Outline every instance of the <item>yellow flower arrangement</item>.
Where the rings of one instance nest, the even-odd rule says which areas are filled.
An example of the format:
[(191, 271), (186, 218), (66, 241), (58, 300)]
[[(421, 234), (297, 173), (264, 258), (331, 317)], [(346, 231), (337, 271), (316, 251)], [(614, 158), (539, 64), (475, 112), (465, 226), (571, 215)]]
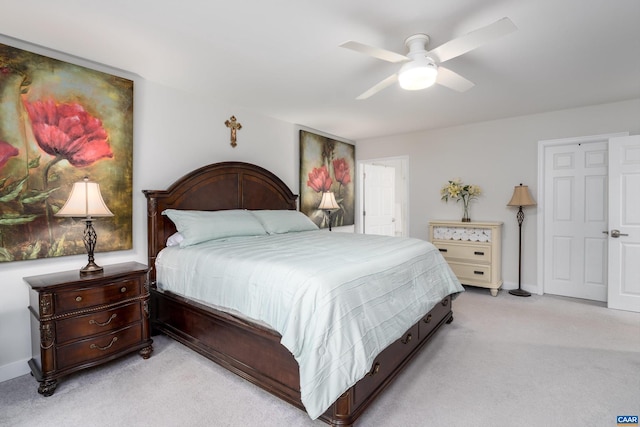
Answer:
[(473, 199), (478, 197), (483, 192), (479, 186), (470, 184), (463, 184), (459, 178), (450, 180), (441, 188), (441, 200), (448, 202), (450, 199), (458, 201), (462, 200), (464, 209), (462, 221), (466, 223), (470, 221), (468, 209), (469, 207), (469, 202)]

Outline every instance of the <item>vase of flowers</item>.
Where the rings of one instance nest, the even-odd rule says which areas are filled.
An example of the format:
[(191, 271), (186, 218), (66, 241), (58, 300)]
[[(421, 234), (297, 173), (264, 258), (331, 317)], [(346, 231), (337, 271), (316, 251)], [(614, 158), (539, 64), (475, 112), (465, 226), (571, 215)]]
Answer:
[(465, 184), (464, 185), (460, 179), (449, 180), (441, 189), (441, 200), (447, 202), (451, 199), (457, 202), (462, 201), (463, 205), (463, 213), (462, 222), (470, 222), (471, 220), (469, 214), (469, 204), (471, 200), (478, 197), (481, 193), (481, 189), (478, 185)]

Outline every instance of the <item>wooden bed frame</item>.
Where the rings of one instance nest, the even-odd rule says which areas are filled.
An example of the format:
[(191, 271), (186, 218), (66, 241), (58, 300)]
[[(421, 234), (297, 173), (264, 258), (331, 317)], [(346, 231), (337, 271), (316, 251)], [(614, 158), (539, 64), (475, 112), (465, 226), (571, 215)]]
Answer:
[[(160, 213), (166, 209), (216, 210), (235, 209), (296, 209), (296, 195), (274, 174), (256, 165), (238, 162), (225, 162), (205, 166), (185, 175), (165, 190), (154, 191), (148, 190), (143, 191), (147, 199), (148, 215), (148, 246), (151, 292), (151, 326), (154, 333), (162, 332), (233, 372), (295, 406), (304, 410), (300, 397), (298, 364), (288, 350), (280, 344), (280, 335), (272, 330), (174, 294), (157, 290), (156, 283), (155, 259), (160, 250), (164, 248), (167, 238), (177, 230), (171, 221)], [(367, 375), (338, 398), (320, 418), (333, 426), (351, 426), (373, 400), (385, 389), (442, 325), (452, 321), (451, 300), (449, 295), (406, 332), (404, 336), (381, 352)]]

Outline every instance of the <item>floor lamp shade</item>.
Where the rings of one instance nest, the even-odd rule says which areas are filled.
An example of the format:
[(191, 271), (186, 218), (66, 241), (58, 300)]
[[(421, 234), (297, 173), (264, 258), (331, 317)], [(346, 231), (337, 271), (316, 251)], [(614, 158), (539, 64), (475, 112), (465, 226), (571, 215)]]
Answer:
[(519, 186), (515, 186), (512, 197), (507, 206), (518, 207), (517, 219), (519, 228), (519, 258), (518, 281), (518, 289), (509, 290), (509, 293), (513, 295), (526, 297), (532, 295), (521, 288), (522, 252), (522, 224), (524, 220), (524, 212), (522, 208), (528, 206), (535, 206), (536, 204), (529, 191), (528, 186), (520, 184)]
[(520, 184), (519, 186), (515, 186), (513, 194), (511, 199), (508, 204), (508, 206), (516, 207), (523, 206), (521, 207), (530, 206), (535, 206), (536, 204), (530, 194), (528, 186)]
[(103, 271), (103, 268), (94, 262), (94, 251), (97, 241), (97, 235), (92, 224), (93, 218), (100, 217), (109, 217), (113, 215), (103, 200), (98, 183), (91, 182), (85, 177), (83, 181), (74, 183), (68, 199), (64, 205), (55, 215), (63, 217), (74, 217), (81, 218), (86, 224), (83, 236), (84, 244), (88, 254), (88, 264), (80, 270), (80, 274), (89, 274)]

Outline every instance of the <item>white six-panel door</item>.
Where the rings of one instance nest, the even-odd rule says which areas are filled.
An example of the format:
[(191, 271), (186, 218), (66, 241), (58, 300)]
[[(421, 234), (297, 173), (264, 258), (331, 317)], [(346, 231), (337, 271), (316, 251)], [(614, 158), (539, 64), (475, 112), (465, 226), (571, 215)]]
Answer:
[(607, 153), (607, 138), (600, 141), (582, 142), (546, 147), (544, 157), (544, 219), (544, 267), (544, 292), (554, 294), (600, 301), (607, 301), (607, 235), (602, 233), (607, 229), (608, 220), (607, 201), (608, 184), (607, 179), (608, 160)]
[(364, 216), (363, 220), (364, 226), (362, 231), (366, 234), (373, 234), (395, 236), (396, 232), (395, 221), (395, 207), (396, 203), (395, 198), (395, 168), (386, 165), (364, 164)]
[(609, 259), (608, 292), (608, 307), (625, 310), (640, 312), (640, 135), (612, 138), (609, 142), (609, 215), (608, 246)]

